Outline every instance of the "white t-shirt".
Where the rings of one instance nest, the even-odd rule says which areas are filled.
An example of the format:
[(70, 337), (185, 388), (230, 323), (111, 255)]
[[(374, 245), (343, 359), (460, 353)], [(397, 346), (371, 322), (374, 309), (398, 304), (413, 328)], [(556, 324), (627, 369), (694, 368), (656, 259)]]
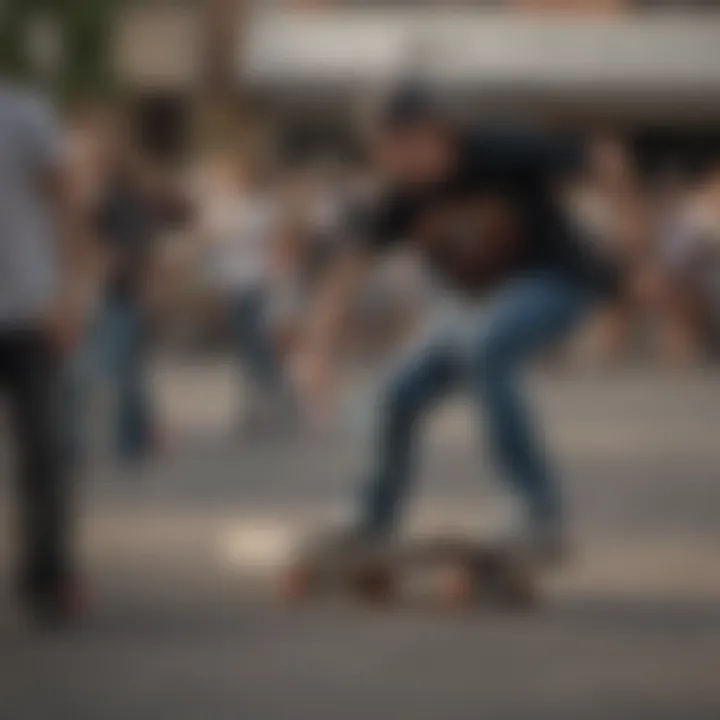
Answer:
[(48, 310), (55, 294), (57, 282), (57, 260), (51, 212), (43, 186), (44, 175), (60, 163), (63, 150), (61, 133), (49, 106), (38, 96), (5, 83), (0, 83), (0, 327), (31, 322)]
[(216, 197), (208, 203), (205, 214), (205, 230), (210, 240), (210, 272), (213, 283), (222, 290), (232, 291), (264, 286), (268, 280), (270, 246), (277, 222), (275, 209), (270, 201), (261, 197), (228, 197)]

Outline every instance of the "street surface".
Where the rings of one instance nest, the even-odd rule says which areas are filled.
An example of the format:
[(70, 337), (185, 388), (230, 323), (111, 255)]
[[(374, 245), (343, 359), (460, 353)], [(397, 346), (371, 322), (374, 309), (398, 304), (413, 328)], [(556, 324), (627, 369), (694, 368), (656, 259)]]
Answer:
[[(166, 421), (167, 445), (164, 456), (140, 470), (112, 469), (99, 453), (84, 483), (81, 544), (94, 604), (86, 625), (75, 633), (43, 638), (17, 623), (4, 596), (0, 621), (0, 718), (6, 720), (88, 719), (329, 720), (621, 719), (684, 720), (720, 718), (720, 374), (629, 370), (616, 373), (547, 373), (532, 380), (533, 396), (562, 469), (574, 524), (574, 556), (565, 572), (548, 582), (546, 607), (532, 616), (516, 616), (484, 611), (463, 615), (407, 609), (380, 611), (340, 603), (288, 609), (270, 601), (274, 574), (293, 541), (319, 523), (348, 513), (367, 435), (361, 428), (370, 408), (366, 393), (356, 389), (329, 432), (280, 441), (237, 439), (230, 433), (234, 395), (231, 370), (221, 363), (158, 369), (156, 391)], [(496, 524), (508, 507), (483, 456), (482, 432), (469, 422), (469, 411), (456, 403), (434, 421), (409, 526), (479, 528)], [(9, 483), (0, 481), (0, 510), (8, 517)], [(8, 548), (8, 522), (0, 524), (0, 547)]]

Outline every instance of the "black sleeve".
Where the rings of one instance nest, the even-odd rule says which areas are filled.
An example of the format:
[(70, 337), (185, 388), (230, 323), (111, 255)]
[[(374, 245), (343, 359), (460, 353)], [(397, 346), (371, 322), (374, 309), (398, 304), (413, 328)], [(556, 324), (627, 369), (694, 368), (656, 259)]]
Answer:
[(543, 172), (552, 179), (563, 180), (576, 177), (583, 170), (586, 160), (586, 144), (582, 138), (568, 135), (549, 135), (543, 139), (541, 153)]
[(509, 126), (477, 134), (471, 144), (471, 153), (479, 164), (489, 164), (516, 174), (519, 178), (529, 178), (540, 181), (559, 181), (575, 176), (582, 170), (585, 160), (585, 145), (582, 139), (569, 135), (556, 134), (519, 126)]
[(398, 193), (385, 196), (370, 204), (366, 204), (360, 207), (355, 207), (351, 212), (351, 234), (357, 243), (363, 247), (374, 252), (380, 252), (391, 248), (405, 240), (411, 231), (417, 214), (417, 203), (410, 197)]

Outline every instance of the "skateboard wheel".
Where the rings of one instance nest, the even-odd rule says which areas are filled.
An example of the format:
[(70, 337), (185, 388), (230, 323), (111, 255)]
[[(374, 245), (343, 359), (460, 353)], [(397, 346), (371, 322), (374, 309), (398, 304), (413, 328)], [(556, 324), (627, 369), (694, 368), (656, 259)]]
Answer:
[(530, 610), (537, 607), (539, 603), (539, 599), (537, 590), (530, 576), (526, 574), (515, 574), (507, 579), (504, 591), (505, 598), (504, 599), (508, 606), (517, 610)]
[(353, 589), (356, 595), (366, 601), (377, 603), (388, 602), (395, 596), (395, 581), (391, 572), (384, 568), (378, 567), (365, 567), (358, 570), (357, 574), (353, 582)]
[(474, 575), (468, 568), (460, 566), (451, 568), (442, 573), (439, 579), (440, 587), (440, 597), (442, 602), (451, 609), (464, 609), (473, 606), (477, 601), (477, 594)]

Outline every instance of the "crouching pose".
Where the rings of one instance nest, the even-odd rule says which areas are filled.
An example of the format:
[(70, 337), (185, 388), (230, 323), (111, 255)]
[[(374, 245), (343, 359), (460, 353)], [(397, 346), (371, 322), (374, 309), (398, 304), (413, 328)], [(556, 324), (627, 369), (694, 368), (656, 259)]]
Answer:
[(393, 532), (411, 484), (419, 423), (423, 415), (460, 383), (486, 417), (492, 456), (499, 470), (525, 503), (529, 546), (550, 557), (562, 549), (564, 523), (562, 501), (555, 474), (538, 439), (537, 427), (526, 409), (517, 378), (532, 358), (562, 340), (615, 284), (614, 274), (595, 258), (577, 235), (561, 200), (562, 183), (583, 169), (587, 152), (574, 141), (520, 129), (463, 127), (452, 122), (441, 108), (420, 92), (403, 90), (390, 100), (379, 118), (372, 144), (372, 156), (381, 190), (354, 225), (357, 239), (323, 290), (308, 330), (304, 369), (305, 383), (326, 386), (336, 342), (349, 301), (365, 268), (381, 252), (403, 241), (423, 256), (432, 271), (465, 308), (463, 326), (444, 327), (402, 364), (383, 393), (370, 471), (365, 481), (360, 529), (363, 536), (380, 537)]

